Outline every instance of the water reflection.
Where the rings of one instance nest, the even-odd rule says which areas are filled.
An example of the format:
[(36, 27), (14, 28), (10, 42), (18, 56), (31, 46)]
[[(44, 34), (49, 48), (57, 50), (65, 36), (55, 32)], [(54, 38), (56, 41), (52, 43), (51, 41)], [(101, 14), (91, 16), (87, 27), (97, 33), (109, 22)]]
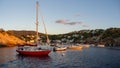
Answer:
[(51, 63), (51, 59), (50, 56), (26, 56), (20, 55), (16, 53), (16, 47), (10, 47), (12, 48), (6, 47), (8, 48), (0, 48), (0, 68), (45, 68), (49, 67), (50, 63)]
[(16, 58), (16, 52), (15, 51), (16, 47), (6, 47), (4, 48), (0, 48), (0, 64), (10, 61), (17, 59)]
[(48, 56), (28, 56), (16, 55), (16, 60), (13, 60), (8, 62), (4, 64), (1, 64), (0, 67), (7, 68), (40, 68), (38, 67), (43, 68), (49, 67), (49, 66), (51, 62), (50, 57)]
[(120, 61), (119, 63), (120, 59), (120, 53), (119, 55), (120, 50), (109, 49), (105, 48), (91, 48), (80, 50), (72, 50), (60, 51), (52, 52), (48, 55), (50, 56), (25, 56), (17, 54), (16, 53), (15, 48), (3, 48), (1, 49), (0, 50), (0, 68), (120, 68)]
[(50, 61), (50, 56), (27, 56), (17, 55), (17, 66), (23, 66), (20, 68), (34, 68), (43, 67), (47, 67), (50, 63), (51, 59)]
[(42, 60), (49, 60), (50, 58), (51, 57), (47, 55), (45, 56), (29, 56), (17, 54), (16, 56), (18, 60), (19, 58), (20, 60), (23, 59), (30, 59), (39, 60), (37, 59)]

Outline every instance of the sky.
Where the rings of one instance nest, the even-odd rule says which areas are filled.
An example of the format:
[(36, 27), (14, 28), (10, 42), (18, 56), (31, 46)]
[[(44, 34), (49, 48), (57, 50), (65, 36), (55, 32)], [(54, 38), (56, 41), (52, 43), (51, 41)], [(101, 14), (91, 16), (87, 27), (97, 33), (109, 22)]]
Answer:
[[(45, 33), (41, 18), (41, 16), (43, 16), (47, 31), (48, 34), (61, 34), (70, 32), (75, 31), (83, 30), (88, 29), (105, 29), (109, 28), (114, 27), (120, 28), (120, 0), (38, 0), (39, 4), (39, 19), (39, 32)], [(2, 28), (5, 30), (35, 30), (36, 28), (35, 24), (36, 20), (36, 0), (0, 0), (0, 28)]]

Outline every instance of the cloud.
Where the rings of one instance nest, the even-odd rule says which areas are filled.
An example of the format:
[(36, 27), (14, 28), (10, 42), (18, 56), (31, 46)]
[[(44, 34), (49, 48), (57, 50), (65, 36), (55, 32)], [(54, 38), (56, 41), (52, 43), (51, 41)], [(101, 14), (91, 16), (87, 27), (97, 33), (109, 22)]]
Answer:
[(66, 24), (68, 21), (69, 20), (59, 19), (61, 20), (57, 20), (56, 23)]
[[(67, 25), (81, 25), (83, 27), (90, 27), (84, 23), (85, 22), (77, 21), (73, 21), (65, 19), (59, 19), (55, 21), (55, 23)], [(82, 16), (79, 14), (80, 13), (73, 15), (76, 17)]]
[(82, 22), (78, 22), (74, 21), (71, 22), (70, 20), (60, 19), (61, 20), (57, 20), (56, 23), (68, 25), (71, 25), (82, 24)]
[(82, 24), (82, 22), (70, 22), (65, 24), (73, 25), (78, 24)]

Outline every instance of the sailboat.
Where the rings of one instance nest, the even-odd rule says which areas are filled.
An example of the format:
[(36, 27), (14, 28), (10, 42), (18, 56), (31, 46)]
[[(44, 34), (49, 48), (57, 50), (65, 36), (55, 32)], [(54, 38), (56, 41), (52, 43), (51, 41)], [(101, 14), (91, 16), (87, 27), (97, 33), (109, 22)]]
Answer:
[[(48, 55), (52, 51), (49, 49), (48, 48), (43, 48), (39, 46), (44, 46), (44, 45), (40, 45), (38, 46), (38, 1), (36, 1), (36, 36), (37, 38), (36, 38), (36, 46), (33, 45), (31, 46), (31, 45), (28, 45), (26, 46), (26, 45), (24, 45), (22, 46), (20, 45), (20, 46), (18, 46), (17, 50), (16, 50), (18, 53), (22, 55), (35, 55), (36, 56), (36, 55), (43, 56), (44, 55), (45, 56), (45, 55)], [(49, 39), (48, 39), (48, 35), (46, 34), (47, 37), (47, 41), (49, 41)], [(46, 32), (45, 24), (44, 24), (45, 32)], [(44, 22), (43, 22), (44, 23)]]

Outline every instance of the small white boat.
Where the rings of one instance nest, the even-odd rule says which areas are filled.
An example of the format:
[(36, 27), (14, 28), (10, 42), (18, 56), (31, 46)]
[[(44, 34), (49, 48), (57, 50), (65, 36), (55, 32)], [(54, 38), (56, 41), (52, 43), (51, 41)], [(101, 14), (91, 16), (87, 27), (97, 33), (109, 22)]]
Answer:
[(83, 46), (82, 44), (83, 48), (89, 48), (91, 46), (88, 44), (83, 44)]
[(53, 50), (56, 51), (63, 51), (67, 49), (67, 47), (54, 47)]
[(101, 47), (102, 48), (106, 46), (104, 45), (97, 45), (97, 47)]

